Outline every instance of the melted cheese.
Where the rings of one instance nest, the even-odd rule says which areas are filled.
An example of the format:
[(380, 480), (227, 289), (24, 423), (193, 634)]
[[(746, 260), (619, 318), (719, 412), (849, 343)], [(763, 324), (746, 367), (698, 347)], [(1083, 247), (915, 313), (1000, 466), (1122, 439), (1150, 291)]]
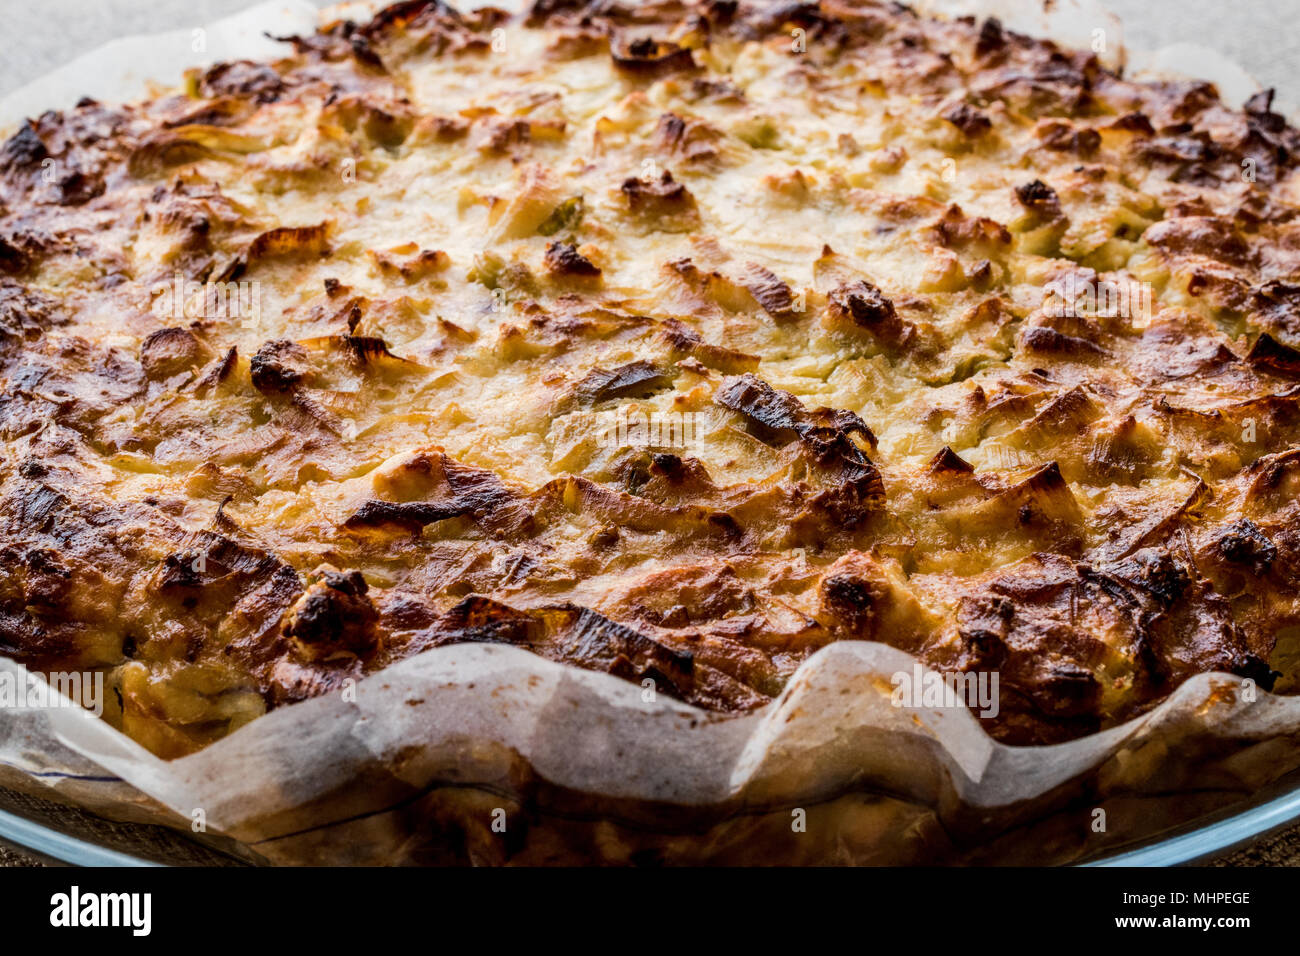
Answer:
[[(1266, 107), (1242, 115), (1193, 91), (1123, 83), (1087, 57), (969, 23), (941, 23), (866, 2), (789, 12), (652, 4), (639, 13), (558, 11), (534, 23), (428, 5), (362, 28), (336, 24), (272, 67), (238, 63), (191, 77), (189, 90), (117, 111), (89, 105), (30, 127), (45, 151), (101, 180), (102, 196), (47, 201), (30, 140), (7, 144), (0, 251), (14, 249), (9, 316), (34, 316), (38, 330), (4, 352), (5, 613), (16, 621), (15, 653), (37, 665), (111, 667), (124, 704), (112, 718), (160, 754), (186, 753), (260, 713), (447, 640), (509, 639), (561, 660), (656, 680), (699, 705), (731, 711), (761, 705), (818, 646), (846, 637), (889, 641), (948, 669), (1003, 669), (1005, 740), (1055, 740), (1123, 719), (1200, 669), (1260, 675), (1279, 629), (1296, 624), (1290, 462), (1298, 422), (1289, 361), (1245, 357), (1262, 331), (1283, 342), (1300, 331), (1287, 283), (1300, 280), (1292, 168), (1263, 168), (1253, 184), (1225, 174), (1276, 130)], [(1136, 288), (1150, 312), (1053, 314), (1044, 287), (1070, 277), (1095, 290)], [(619, 422), (690, 423), (690, 441), (649, 447)], [(677, 52), (658, 64), (610, 55), (649, 35)], [(207, 298), (188, 315), (175, 308), (177, 276)], [(573, 635), (596, 619), (596, 651)]]

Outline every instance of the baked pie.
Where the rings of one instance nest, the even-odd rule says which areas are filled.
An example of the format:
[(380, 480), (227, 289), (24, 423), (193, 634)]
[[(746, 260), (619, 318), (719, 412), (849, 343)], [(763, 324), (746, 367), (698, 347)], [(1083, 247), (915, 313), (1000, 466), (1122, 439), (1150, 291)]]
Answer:
[(287, 41), (294, 52), (273, 63), (228, 62), (188, 74), (183, 87), (126, 107), (86, 101), (27, 121), (0, 150), (0, 651), (35, 669), (103, 671), (112, 690), (104, 717), (164, 758), (194, 752), (275, 707), (335, 691), (419, 652), (453, 642), (504, 642), (726, 715), (762, 708), (808, 656), (835, 640), (885, 641), (944, 673), (999, 675), (995, 739), (1023, 744), (1065, 741), (1133, 718), (1197, 672), (1222, 671), (1286, 692), (1300, 612), (1300, 137), (1261, 92), (1238, 110), (1205, 82), (1130, 82), (1083, 53), (970, 19), (943, 21), (873, 0), (771, 3), (539, 0), (525, 15), (412, 0)]

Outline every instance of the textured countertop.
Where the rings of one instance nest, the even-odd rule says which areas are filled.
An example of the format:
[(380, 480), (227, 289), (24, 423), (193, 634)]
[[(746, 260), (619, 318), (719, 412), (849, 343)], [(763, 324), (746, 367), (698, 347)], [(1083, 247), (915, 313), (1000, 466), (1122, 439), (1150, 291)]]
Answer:
[[(1300, 15), (1300, 0), (1104, 0), (1124, 24), (1128, 44), (1149, 50), (1180, 41), (1210, 46), (1246, 67), (1262, 84), (1279, 89), (1275, 108), (1295, 116), (1300, 110), (1300, 31), (1293, 28)], [(6, 29), (0, 33), (0, 96), (116, 37), (196, 27), (251, 6), (257, 0), (44, 0), (36, 5), (0, 0)], [(1300, 829), (1298, 825), (1224, 858), (1222, 865), (1300, 866)], [(41, 865), (31, 858), (0, 846), (0, 867)], [(333, 0), (309, 0), (323, 7)]]

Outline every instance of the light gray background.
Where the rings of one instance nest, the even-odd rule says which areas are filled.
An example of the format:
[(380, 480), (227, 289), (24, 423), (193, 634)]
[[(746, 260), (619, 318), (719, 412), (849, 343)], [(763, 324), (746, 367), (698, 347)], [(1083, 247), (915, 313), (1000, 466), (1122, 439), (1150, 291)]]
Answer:
[[(1277, 108), (1294, 116), (1300, 109), (1300, 0), (1103, 0), (1123, 23), (1128, 44), (1151, 50), (1175, 42), (1190, 42), (1212, 47), (1239, 63), (1264, 85), (1278, 88)], [(0, 97), (115, 37), (195, 27), (254, 5), (253, 0), (0, 0)], [(1300, 865), (1300, 830), (1300, 825), (1223, 861), (1230, 865)], [(32, 865), (36, 862), (0, 847), (0, 866)], [(334, 0), (308, 0), (321, 8)], [(95, 96), (95, 89), (86, 89), (86, 95)]]

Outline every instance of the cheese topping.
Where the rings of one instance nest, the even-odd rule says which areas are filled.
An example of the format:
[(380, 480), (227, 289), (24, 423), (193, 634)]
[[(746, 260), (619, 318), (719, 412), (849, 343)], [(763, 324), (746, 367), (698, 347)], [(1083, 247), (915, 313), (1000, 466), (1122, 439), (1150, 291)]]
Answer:
[(1093, 57), (971, 21), (940, 22), (876, 2), (587, 4), (542, 0), (523, 17), (411, 0), (364, 24), (333, 23), (274, 64), (228, 63), (192, 74), (183, 90), (123, 108), (87, 102), (28, 122), (0, 150), (0, 649), (36, 668), (107, 670), (118, 700), (106, 716), (159, 755), (187, 754), (277, 705), (338, 689), (399, 659), (451, 641), (503, 641), (727, 713), (762, 706), (816, 649), (841, 638), (886, 641), (945, 671), (998, 671), (1002, 702), (990, 732), (1012, 743), (1066, 740), (1139, 714), (1194, 673), (1222, 669), (1271, 687), (1270, 654), (1300, 621), (1296, 486), (1300, 479), (1300, 196), (1297, 136), (1262, 95), (1234, 111), (1205, 83), (1137, 85), (1106, 72)]

